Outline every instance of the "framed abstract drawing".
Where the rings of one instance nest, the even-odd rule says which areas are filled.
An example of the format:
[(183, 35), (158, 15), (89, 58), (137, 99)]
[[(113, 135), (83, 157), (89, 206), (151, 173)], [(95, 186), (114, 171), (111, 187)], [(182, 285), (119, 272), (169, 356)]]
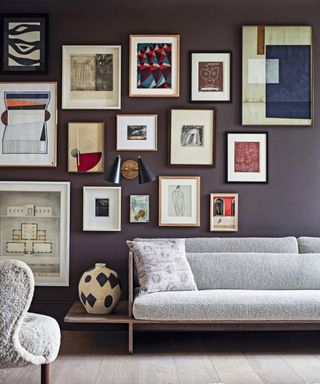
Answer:
[(291, 125), (308, 126), (312, 125), (313, 113), (313, 75), (312, 52), (312, 26), (275, 26), (255, 25), (243, 27), (242, 91), (242, 125)]
[(122, 114), (117, 116), (117, 151), (157, 151), (157, 131), (158, 115), (154, 114)]
[(234, 232), (238, 231), (238, 193), (210, 193), (210, 231), (229, 232)]
[(170, 144), (169, 165), (176, 166), (215, 166), (215, 109), (172, 109), (170, 115), (170, 129), (169, 138)]
[(68, 129), (68, 172), (85, 173), (98, 173), (104, 171), (104, 150), (105, 146), (104, 137), (105, 126), (103, 122), (69, 122)]
[(121, 109), (121, 46), (97, 45), (99, 46), (63, 46), (62, 51), (62, 109)]
[(196, 227), (200, 226), (200, 176), (159, 176), (159, 226), (186, 227)]
[(35, 277), (36, 286), (69, 286), (69, 247), (70, 225), (70, 182), (18, 182), (0, 182), (0, 250), (0, 261), (4, 259), (17, 259), (25, 262), (30, 266)]
[(231, 52), (190, 52), (191, 79), (190, 102), (231, 102), (232, 95), (231, 92)]
[(48, 43), (48, 15), (44, 14), (4, 14), (1, 17), (0, 35), (1, 33), (1, 47), (0, 52), (1, 72), (8, 74), (40, 74), (47, 73), (48, 69), (48, 54), (49, 50)]
[(240, 132), (227, 132), (227, 182), (231, 183), (234, 182), (239, 183), (243, 182), (248, 183), (268, 183), (268, 132), (252, 132), (248, 133)]
[(179, 77), (180, 35), (130, 35), (129, 80), (129, 97), (179, 97)]
[(89, 187), (85, 186), (83, 189), (83, 231), (121, 231), (121, 187)]
[(130, 223), (149, 223), (150, 219), (150, 206), (149, 208), (150, 200), (150, 196), (148, 195), (130, 195)]
[(0, 83), (0, 167), (55, 167), (57, 164), (56, 154), (57, 148), (57, 83), (53, 82), (45, 83), (38, 82), (30, 83), (8, 83)]

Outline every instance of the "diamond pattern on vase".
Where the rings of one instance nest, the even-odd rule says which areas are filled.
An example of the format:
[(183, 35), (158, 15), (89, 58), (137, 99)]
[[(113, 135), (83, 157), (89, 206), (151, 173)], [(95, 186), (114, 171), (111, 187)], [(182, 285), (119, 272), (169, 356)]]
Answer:
[(96, 279), (102, 288), (108, 280), (108, 278), (105, 274), (101, 272), (102, 273), (99, 273), (97, 277), (96, 278)]

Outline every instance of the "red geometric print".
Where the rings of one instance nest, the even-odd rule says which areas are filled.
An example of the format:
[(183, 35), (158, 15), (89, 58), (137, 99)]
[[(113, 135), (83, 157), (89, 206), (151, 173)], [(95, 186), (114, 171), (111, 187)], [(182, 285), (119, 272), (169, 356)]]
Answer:
[(235, 142), (234, 147), (234, 168), (235, 172), (260, 172), (260, 142)]

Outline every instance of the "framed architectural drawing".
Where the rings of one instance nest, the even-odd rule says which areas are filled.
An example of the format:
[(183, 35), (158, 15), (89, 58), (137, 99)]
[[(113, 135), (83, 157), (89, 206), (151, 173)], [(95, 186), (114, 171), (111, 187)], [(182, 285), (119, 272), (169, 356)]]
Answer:
[(296, 125), (305, 126), (312, 125), (313, 103), (312, 26), (271, 26), (257, 25), (257, 26), (243, 26), (243, 43), (242, 106), (242, 125)]
[(121, 187), (83, 187), (83, 231), (121, 231)]
[(268, 182), (268, 132), (252, 132), (248, 133), (240, 132), (227, 132), (227, 182), (266, 183)]
[(1, 24), (0, 28), (1, 38), (0, 60), (1, 64), (1, 72), (9, 74), (25, 74), (30, 73), (34, 74), (47, 73), (48, 67), (48, 15), (44, 14), (6, 14), (1, 16)]
[(130, 195), (130, 223), (149, 223), (150, 219), (150, 209), (149, 205), (150, 201), (150, 196), (148, 195)]
[(129, 97), (179, 97), (179, 67), (180, 45), (180, 35), (130, 35), (129, 80)]
[(69, 250), (70, 218), (70, 182), (0, 182), (0, 232), (1, 236), (0, 245), (1, 251), (0, 260), (11, 258), (23, 261), (29, 265), (34, 273), (36, 284), (40, 286), (69, 286)]
[(170, 116), (170, 131), (169, 135), (170, 145), (169, 164), (173, 166), (215, 166), (215, 109), (172, 109)]
[(69, 138), (68, 143), (68, 172), (85, 173), (96, 173), (104, 171), (104, 150), (105, 146), (104, 137), (105, 126), (103, 122), (70, 122), (68, 126), (68, 134)]
[(132, 115), (126, 114), (117, 115), (117, 151), (157, 151), (157, 127), (158, 115), (154, 114), (136, 114)]
[(121, 46), (97, 45), (99, 46), (63, 46), (62, 51), (62, 109), (121, 109)]
[(238, 231), (238, 193), (211, 193), (210, 196), (210, 231), (229, 232), (234, 232)]
[(200, 177), (196, 176), (159, 176), (159, 226), (170, 226), (193, 227), (200, 226)]
[(53, 82), (45, 83), (38, 82), (32, 83), (22, 83), (2, 82), (0, 88), (0, 166), (5, 167), (56, 167), (57, 135), (57, 83)]
[(191, 72), (191, 81), (190, 102), (231, 102), (231, 52), (190, 52)]

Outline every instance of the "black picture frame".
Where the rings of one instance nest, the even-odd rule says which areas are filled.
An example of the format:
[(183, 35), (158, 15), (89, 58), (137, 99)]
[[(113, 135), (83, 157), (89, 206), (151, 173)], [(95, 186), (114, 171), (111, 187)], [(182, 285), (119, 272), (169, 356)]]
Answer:
[[(0, 36), (1, 40), (0, 55), (0, 70), (2, 74), (44, 74), (48, 73), (48, 64), (49, 18), (48, 14), (2, 14), (0, 21)], [(34, 23), (39, 22), (39, 29), (31, 28), (28, 30), (22, 23)], [(12, 27), (12, 37), (9, 38), (9, 23), (21, 23), (21, 27), (18, 25)], [(31, 57), (32, 53), (39, 50), (39, 61)], [(36, 33), (39, 32), (40, 36), (40, 40), (31, 40), (35, 37), (31, 35)], [(9, 58), (17, 64), (13, 65), (9, 65)]]

